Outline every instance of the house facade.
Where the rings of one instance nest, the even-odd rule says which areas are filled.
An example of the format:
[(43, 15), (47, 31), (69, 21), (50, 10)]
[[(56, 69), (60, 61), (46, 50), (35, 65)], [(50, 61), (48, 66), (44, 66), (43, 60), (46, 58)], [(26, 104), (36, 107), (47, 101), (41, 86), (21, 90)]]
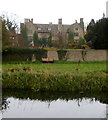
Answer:
[(43, 39), (48, 39), (48, 38), (50, 35), (50, 33), (52, 37), (52, 41), (56, 41), (59, 40), (59, 34), (61, 34), (64, 42), (68, 42), (68, 36), (70, 32), (72, 32), (74, 36), (74, 41), (77, 42), (78, 42), (80, 38), (84, 38), (84, 25), (83, 18), (80, 18), (80, 22), (79, 24), (76, 20), (74, 24), (68, 25), (62, 24), (62, 19), (58, 19), (58, 24), (52, 24), (51, 22), (48, 24), (37, 24), (33, 23), (33, 19), (25, 19), (23, 24), (22, 22), (20, 25), (20, 29), (21, 31), (24, 27), (25, 25), (27, 29), (27, 33), (28, 39), (29, 41), (33, 42), (33, 38), (34, 32), (37, 32), (38, 33), (38, 37), (40, 40)]

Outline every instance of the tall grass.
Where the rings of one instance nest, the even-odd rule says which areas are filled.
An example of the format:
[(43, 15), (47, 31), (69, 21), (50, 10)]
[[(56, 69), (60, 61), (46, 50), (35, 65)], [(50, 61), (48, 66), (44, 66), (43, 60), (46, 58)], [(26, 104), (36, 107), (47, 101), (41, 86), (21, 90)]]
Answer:
[(11, 88), (26, 89), (30, 89), (36, 91), (88, 91), (95, 90), (93, 91), (100, 90), (108, 90), (108, 80), (106, 78), (108, 75), (104, 72), (95, 72), (95, 75), (94, 72), (88, 73), (78, 73), (74, 74), (69, 72), (64, 72), (54, 73), (56, 74), (46, 71), (48, 72), (42, 72), (44, 71), (38, 72), (27, 72), (19, 71), (21, 72), (16, 72), (10, 73), (12, 72), (3, 73), (3, 80), (2, 84), (3, 88)]
[(3, 78), (2, 82), (3, 88), (11, 88), (26, 89), (30, 89), (36, 91), (77, 91), (104, 90), (108, 90), (108, 82), (107, 78), (108, 76), (108, 72), (106, 69), (106, 62), (87, 62), (89, 63), (84, 62), (79, 64), (79, 63), (62, 64), (58, 63), (52, 64), (45, 64), (29, 63), (21, 62), (19, 63), (4, 64), (2, 65), (3, 71), (2, 78)]

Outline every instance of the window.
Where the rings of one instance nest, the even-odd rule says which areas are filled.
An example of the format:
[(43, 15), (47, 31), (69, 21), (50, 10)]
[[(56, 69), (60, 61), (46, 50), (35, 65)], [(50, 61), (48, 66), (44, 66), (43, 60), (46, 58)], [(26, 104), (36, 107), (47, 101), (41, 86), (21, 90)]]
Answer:
[(32, 30), (28, 30), (28, 34), (32, 34)]
[(78, 31), (78, 28), (75, 28), (76, 31)]
[(51, 28), (48, 28), (48, 31), (51, 31)]
[(79, 36), (79, 33), (74, 33), (74, 36)]
[(38, 28), (39, 32), (41, 29), (42, 28)]

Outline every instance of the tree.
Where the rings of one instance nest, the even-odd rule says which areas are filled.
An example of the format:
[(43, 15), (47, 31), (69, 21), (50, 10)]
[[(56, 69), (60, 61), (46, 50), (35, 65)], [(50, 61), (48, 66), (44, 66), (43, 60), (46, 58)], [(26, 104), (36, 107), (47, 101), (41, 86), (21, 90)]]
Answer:
[(81, 37), (80, 36), (78, 44), (81, 46), (82, 45), (86, 43), (85, 39)]
[[(7, 15), (3, 14), (1, 15), (2, 27), (2, 45), (3, 49), (9, 47), (14, 47), (12, 46), (16, 43), (15, 42), (17, 43), (17, 41), (15, 41), (16, 39), (13, 41), (12, 42), (13, 38), (14, 37), (15, 39), (16, 35), (16, 30), (18, 27), (18, 26), (14, 18), (15, 18), (15, 15), (12, 14), (12, 15), (8, 17)], [(14, 17), (13, 19), (11, 18)], [(14, 34), (14, 36), (12, 35)]]
[(27, 31), (28, 31), (26, 26), (25, 24), (21, 31), (21, 35), (23, 39), (24, 43), (24, 46), (27, 47), (29, 43), (28, 40)]
[(48, 42), (48, 39), (47, 38), (43, 38), (42, 37), (41, 42), (42, 47), (46, 47)]
[(95, 22), (93, 18), (87, 27), (87, 34), (84, 36), (87, 42), (89, 41), (93, 41), (94, 31)]
[(39, 44), (38, 35), (36, 31), (35, 31), (33, 35), (34, 46), (38, 46)]
[(87, 33), (85, 37), (86, 40), (88, 41), (92, 41), (92, 45), (93, 45), (95, 49), (108, 49), (108, 18), (105, 18), (101, 19), (94, 24), (90, 25), (90, 23), (87, 30)]
[(18, 15), (17, 17), (16, 14), (12, 14), (12, 13), (8, 15), (5, 13), (4, 13), (1, 15), (3, 20), (5, 20), (5, 25), (8, 30), (15, 30), (15, 32), (18, 28), (18, 23), (17, 25), (18, 20), (17, 22)]
[(7, 28), (6, 29), (6, 24), (4, 19), (2, 19), (2, 48), (4, 49), (8, 47), (9, 47), (10, 43), (9, 38), (9, 32)]
[(73, 32), (69, 32), (68, 37), (68, 42), (72, 42), (74, 39), (74, 33)]
[(52, 47), (52, 35), (50, 31), (48, 39), (48, 43), (49, 47)]
[(62, 32), (58, 32), (58, 46), (59, 48), (63, 48), (64, 46), (63, 37), (63, 33)]

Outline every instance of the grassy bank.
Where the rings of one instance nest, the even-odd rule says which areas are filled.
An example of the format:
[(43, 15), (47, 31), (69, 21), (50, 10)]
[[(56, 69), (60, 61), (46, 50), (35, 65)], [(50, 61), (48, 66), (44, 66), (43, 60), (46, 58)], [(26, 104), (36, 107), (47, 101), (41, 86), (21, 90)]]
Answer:
[(11, 88), (26, 89), (30, 89), (34, 91), (88, 91), (95, 90), (93, 91), (102, 90), (108, 90), (108, 81), (106, 78), (108, 75), (106, 71), (106, 64), (105, 62), (93, 63), (87, 62), (89, 63), (84, 63), (76, 64), (78, 63), (72, 64), (73, 63), (67, 64), (62, 64), (58, 63), (54, 64), (29, 64), (22, 63), (12, 64), (3, 64), (3, 80), (2, 84), (3, 88)]
[(74, 73), (79, 72), (83, 73), (88, 72), (94, 72), (96, 71), (100, 72), (98, 71), (102, 72), (100, 71), (106, 71), (106, 62), (104, 61), (100, 61), (96, 62), (98, 61), (91, 62), (87, 61), (89, 62), (82, 62), (79, 64), (78, 62), (68, 61), (57, 61), (53, 64), (43, 64), (38, 61), (34, 62), (25, 62), (21, 61), (23, 62), (11, 62), (3, 63), (2, 66), (4, 72), (6, 72), (8, 69), (13, 68), (18, 68), (20, 69), (30, 67), (32, 70), (37, 71), (45, 71), (58, 73), (59, 72), (73, 72), (71, 73), (76, 72)]

